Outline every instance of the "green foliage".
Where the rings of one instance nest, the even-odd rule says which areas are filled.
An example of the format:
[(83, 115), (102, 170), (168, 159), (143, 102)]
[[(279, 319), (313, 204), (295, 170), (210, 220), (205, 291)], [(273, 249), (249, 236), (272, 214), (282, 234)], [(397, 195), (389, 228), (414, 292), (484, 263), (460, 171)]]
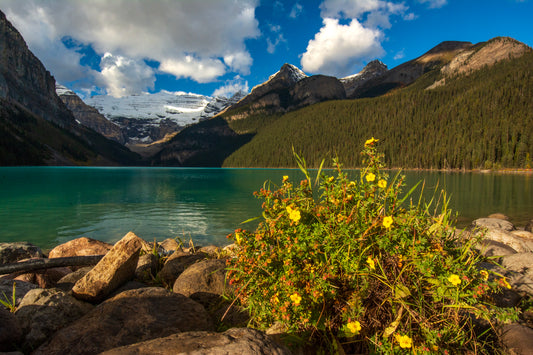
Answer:
[(228, 277), (236, 287), (235, 296), (250, 312), (254, 326), (264, 330), (276, 323), (282, 325), (288, 334), (305, 337), (331, 351), (341, 345), (349, 353), (400, 353), (412, 350), (421, 353), (449, 351), (462, 353), (470, 351), (489, 352), (490, 330), (478, 338), (474, 333), (473, 319), (484, 319), (492, 325), (494, 321), (515, 317), (513, 311), (507, 312), (490, 304), (490, 293), (508, 285), (504, 278), (481, 271), (476, 266), (482, 257), (471, 248), (477, 240), (459, 236), (450, 225), (451, 212), (447, 207), (445, 195), (439, 203), (408, 202), (415, 188), (400, 199), (404, 176), (390, 177), (383, 172), (383, 155), (375, 150), (376, 139), (366, 140), (362, 160), (366, 166), (357, 181), (350, 180), (338, 162), (334, 161), (336, 172), (333, 176), (323, 174), (313, 182), (303, 160), (297, 157), (297, 161), (307, 178), (296, 185), (284, 176), (280, 187), (267, 182), (256, 195), (263, 200), (263, 219), (254, 233), (240, 229), (230, 236), (237, 245), (235, 258), (229, 260)]
[[(223, 166), (231, 167), (294, 167), (291, 145), (306, 157), (310, 167), (317, 167), (324, 158), (329, 159), (336, 156), (348, 167), (362, 166), (361, 158), (353, 152), (359, 151), (359, 146), (367, 137), (374, 135), (382, 139), (381, 147), (386, 155), (386, 164), (391, 167), (414, 168), (454, 169), (497, 168), (503, 167), (526, 168), (531, 165), (530, 160), (533, 152), (533, 52), (512, 60), (503, 60), (491, 67), (482, 69), (466, 75), (445, 79), (445, 85), (431, 90), (425, 89), (443, 76), (437, 69), (426, 74), (406, 88), (395, 90), (381, 97), (323, 102), (271, 119), (261, 118), (265, 124), (250, 124), (257, 132), (253, 139), (226, 159)], [(230, 126), (246, 126), (246, 119), (229, 122)]]
[(10, 300), (3, 291), (3, 299), (0, 298), (0, 304), (1, 304), (7, 308), (10, 312), (14, 313), (16, 310), (16, 282), (13, 282), (12, 296)]

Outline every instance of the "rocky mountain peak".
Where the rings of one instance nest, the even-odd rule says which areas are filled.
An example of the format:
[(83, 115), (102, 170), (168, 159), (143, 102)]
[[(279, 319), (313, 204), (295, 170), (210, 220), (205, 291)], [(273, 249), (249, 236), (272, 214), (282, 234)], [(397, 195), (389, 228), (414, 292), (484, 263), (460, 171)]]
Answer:
[(373, 60), (366, 65), (359, 73), (340, 79), (341, 82), (344, 86), (347, 96), (351, 96), (357, 89), (361, 87), (370, 80), (378, 77), (386, 73), (388, 70), (387, 66), (379, 60)]
[(295, 66), (291, 64), (285, 63), (278, 72), (270, 76), (268, 80), (274, 80), (278, 79), (285, 80), (293, 84), (308, 76), (305, 73)]

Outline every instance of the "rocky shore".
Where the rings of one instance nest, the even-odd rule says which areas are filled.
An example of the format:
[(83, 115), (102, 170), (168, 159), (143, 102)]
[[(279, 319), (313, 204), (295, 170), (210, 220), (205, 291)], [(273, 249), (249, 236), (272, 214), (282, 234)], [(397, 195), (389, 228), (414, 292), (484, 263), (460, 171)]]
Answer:
[[(23, 354), (291, 354), (290, 350), (278, 342), (274, 330), (265, 333), (247, 327), (249, 319), (247, 313), (231, 303), (232, 287), (225, 282), (226, 259), (231, 257), (233, 245), (222, 248), (212, 246), (186, 248), (170, 238), (160, 243), (149, 243), (130, 232), (114, 245), (86, 238), (79, 238), (55, 247), (46, 255), (36, 246), (26, 243), (0, 243), (0, 269), (13, 265), (17, 266), (43, 262), (69, 262), (73, 260), (94, 264), (87, 266), (65, 266), (9, 273), (0, 276), (0, 297), (8, 306), (0, 305), (0, 353)], [(502, 352), (512, 354), (533, 354), (533, 221), (526, 226), (516, 227), (501, 214), (475, 220), (467, 233), (483, 233), (483, 240), (477, 247), (483, 254), (494, 259), (499, 266), (484, 264), (479, 268), (489, 268), (507, 278), (510, 288), (494, 297), (498, 306), (522, 309), (519, 322), (499, 326)], [(296, 353), (309, 353), (300, 349)]]

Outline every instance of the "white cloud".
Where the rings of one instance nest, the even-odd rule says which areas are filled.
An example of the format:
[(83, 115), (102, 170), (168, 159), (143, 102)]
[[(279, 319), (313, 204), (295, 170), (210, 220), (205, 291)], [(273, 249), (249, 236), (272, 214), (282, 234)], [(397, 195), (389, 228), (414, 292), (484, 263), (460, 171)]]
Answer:
[(215, 59), (199, 59), (192, 56), (185, 56), (184, 58), (163, 60), (159, 66), (159, 70), (173, 75), (179, 78), (190, 78), (200, 83), (204, 83), (209, 82), (225, 73), (225, 67), (221, 60)]
[(274, 35), (274, 37), (268, 37), (266, 38), (267, 46), (267, 52), (271, 54), (273, 54), (276, 50), (277, 46), (282, 43), (287, 43), (287, 41), (284, 37), (283, 33), (281, 31), (281, 27), (282, 26), (278, 25), (268, 24), (268, 28)]
[(344, 25), (340, 24), (338, 19), (326, 18), (322, 21), (324, 25), (313, 40), (309, 41), (306, 52), (303, 54), (301, 59), (302, 69), (307, 72), (320, 73), (339, 76), (344, 76), (352, 73), (353, 69), (357, 66), (361, 65), (364, 60), (374, 59), (384, 53), (381, 42), (383, 34), (378, 30), (363, 27), (356, 19), (351, 20), (350, 25)]
[(303, 10), (303, 6), (301, 4), (297, 3), (295, 3), (291, 10), (290, 14), (289, 15), (290, 18), (296, 18), (301, 14)]
[(152, 68), (147, 65), (142, 61), (135, 61), (126, 57), (118, 56), (109, 53), (105, 53), (100, 63), (101, 69), (101, 80), (107, 89), (108, 94), (115, 97), (120, 97), (129, 95), (139, 93), (148, 89), (153, 89), (155, 81), (155, 74)]
[(447, 4), (447, 0), (418, 0), (418, 2), (423, 3), (428, 3), (430, 9), (431, 8), (438, 8), (442, 7)]
[(404, 49), (400, 50), (402, 51), (397, 52), (393, 58), (395, 60), (403, 59), (405, 56)]
[(228, 98), (232, 96), (236, 93), (240, 91), (247, 93), (249, 92), (248, 82), (244, 80), (239, 76), (235, 76), (234, 79), (226, 81), (224, 86), (219, 87), (213, 92), (212, 96), (219, 96), (228, 97)]
[[(156, 1), (106, 0), (55, 0), (51, 1), (33, 0), (0, 0), (0, 7), (25, 38), (31, 50), (35, 52), (49, 70), (58, 77), (60, 72), (65, 71), (64, 81), (70, 81), (67, 72), (79, 77), (79, 55), (75, 51), (64, 48), (61, 42), (61, 38), (68, 36), (86, 45), (91, 45), (100, 56), (107, 52), (137, 61), (147, 59), (167, 64), (160, 69), (169, 68), (172, 75), (176, 70), (175, 65), (169, 65), (170, 60), (188, 64), (188, 68), (195, 71), (202, 67), (208, 68), (205, 73), (184, 73), (178, 71), (180, 75), (211, 82), (226, 72), (248, 73), (252, 63), (252, 58), (243, 41), (250, 38), (257, 38), (260, 34), (255, 16), (255, 10), (259, 0), (213, 0), (191, 1), (160, 0)], [(215, 66), (205, 64), (218, 62)], [(64, 70), (70, 66), (75, 66), (70, 70)]]

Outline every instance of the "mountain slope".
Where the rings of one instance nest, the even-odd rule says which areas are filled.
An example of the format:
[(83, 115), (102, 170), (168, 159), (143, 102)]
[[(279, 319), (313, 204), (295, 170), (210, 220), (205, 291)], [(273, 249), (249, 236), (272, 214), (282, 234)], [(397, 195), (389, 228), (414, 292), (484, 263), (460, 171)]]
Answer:
[(56, 94), (55, 80), (28, 48), (21, 35), (7, 20), (4, 14), (0, 10), (0, 82), (0, 155), (0, 165), (80, 165), (104, 165), (133, 164), (138, 162), (139, 156), (117, 143), (108, 140), (92, 130), (77, 123), (73, 115)]
[[(395, 77), (403, 73), (424, 73), (402, 89), (398, 89), (384, 96), (351, 100), (323, 102), (273, 118), (265, 125), (257, 125), (254, 138), (225, 160), (224, 166), (290, 167), (295, 165), (292, 153), (292, 147), (313, 166), (318, 166), (323, 158), (338, 156), (341, 162), (352, 167), (361, 165), (359, 153), (365, 140), (372, 136), (380, 139), (380, 149), (385, 151), (388, 166), (410, 168), (460, 169), (503, 167), (526, 167), (531, 164), (533, 153), (533, 54), (529, 47), (519, 44), (525, 49), (520, 56), (515, 57), (498, 52), (502, 60), (470, 70), (468, 75), (457, 75), (446, 77), (446, 84), (426, 91), (431, 84), (444, 78), (441, 69), (465, 49), (475, 48), (466, 44), (452, 42), (427, 53), (416, 62), (411, 61), (397, 69), (392, 75), (380, 82), (394, 84)], [(476, 53), (488, 52), (494, 54), (491, 41), (475, 46)], [(229, 121), (230, 127), (237, 128), (236, 122)]]

